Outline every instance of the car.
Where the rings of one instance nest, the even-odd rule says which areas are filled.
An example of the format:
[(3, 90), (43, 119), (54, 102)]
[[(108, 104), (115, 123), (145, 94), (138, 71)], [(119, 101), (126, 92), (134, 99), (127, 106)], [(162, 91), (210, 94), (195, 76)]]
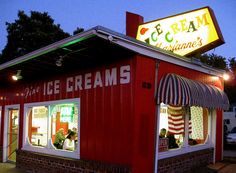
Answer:
[(234, 127), (227, 136), (227, 138), (226, 139), (228, 144), (236, 144), (236, 127)]

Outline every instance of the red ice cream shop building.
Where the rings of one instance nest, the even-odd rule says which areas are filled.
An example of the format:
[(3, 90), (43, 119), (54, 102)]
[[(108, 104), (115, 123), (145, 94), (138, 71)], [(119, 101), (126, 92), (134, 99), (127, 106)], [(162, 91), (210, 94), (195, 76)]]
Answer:
[[(16, 166), (30, 172), (89, 172), (140, 173), (163, 172), (188, 172), (197, 167), (203, 166), (222, 159), (222, 111), (228, 108), (228, 100), (223, 90), (223, 71), (211, 68), (202, 64), (190, 56), (197, 51), (189, 51), (190, 47), (206, 51), (207, 48), (221, 44), (223, 40), (219, 31), (210, 31), (216, 24), (209, 12), (210, 8), (203, 8), (198, 10), (168, 18), (177, 17), (169, 27), (164, 26), (165, 19), (143, 24), (142, 17), (131, 13), (127, 13), (127, 36), (99, 26), (60, 41), (0, 65), (0, 110), (1, 114), (0, 157), (2, 162), (12, 161), (16, 162)], [(15, 74), (19, 80), (13, 82), (9, 77)], [(185, 49), (184, 56), (177, 55), (181, 49)], [(199, 12), (193, 19), (187, 18), (195, 12)], [(69, 150), (64, 146), (67, 144), (72, 146)], [(189, 34), (189, 36), (180, 36), (181, 33)], [(204, 38), (210, 33), (214, 33), (208, 38)], [(166, 40), (157, 43), (162, 37)], [(164, 46), (159, 49), (153, 45)], [(137, 39), (131, 38), (136, 36), (137, 31)], [(171, 43), (165, 46), (166, 42)], [(180, 41), (184, 38), (185, 42)]]

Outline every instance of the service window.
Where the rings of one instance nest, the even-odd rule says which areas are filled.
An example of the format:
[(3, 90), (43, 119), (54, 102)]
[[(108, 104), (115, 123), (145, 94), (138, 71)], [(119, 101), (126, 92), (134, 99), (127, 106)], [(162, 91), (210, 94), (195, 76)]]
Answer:
[(80, 124), (80, 101), (77, 97), (77, 99), (69, 99), (56, 101), (35, 103), (25, 105), (25, 127), (26, 127), (24, 135), (25, 141), (23, 149), (45, 153), (57, 155), (61, 155), (75, 158), (79, 158), (79, 142), (80, 130), (79, 132)]
[(204, 144), (208, 136), (209, 130), (208, 131), (209, 117), (209, 113), (208, 109), (200, 107), (192, 106), (191, 108), (190, 106), (189, 123), (189, 135), (188, 144), (191, 145)]
[(196, 146), (201, 144), (205, 144), (210, 134), (210, 130), (209, 126), (211, 121), (209, 119), (211, 118), (209, 114), (209, 110), (205, 108), (195, 106), (189, 107), (183, 107), (170, 105), (160, 104), (159, 139), (159, 152), (174, 150), (185, 148), (191, 146)]
[(183, 145), (185, 130), (185, 115), (184, 111), (182, 107), (176, 107), (168, 105), (161, 104), (160, 118), (159, 133), (159, 151), (166, 151), (168, 150), (181, 148), (182, 144)]
[(28, 108), (28, 139), (30, 143), (31, 144), (35, 146), (40, 146), (45, 147), (47, 146), (48, 138), (48, 125), (47, 127), (48, 121), (48, 107), (46, 106), (33, 106)]

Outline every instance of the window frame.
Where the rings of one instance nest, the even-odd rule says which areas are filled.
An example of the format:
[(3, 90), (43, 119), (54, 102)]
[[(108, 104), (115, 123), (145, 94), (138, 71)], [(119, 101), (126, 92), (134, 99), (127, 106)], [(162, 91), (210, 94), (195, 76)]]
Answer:
[[(23, 145), (22, 150), (24, 150), (41, 153), (64, 157), (80, 159), (80, 119), (81, 113), (80, 115), (81, 110), (80, 103), (80, 98), (75, 98), (71, 99), (66, 99), (50, 101), (41, 102), (27, 103), (24, 104), (24, 121), (23, 123), (25, 128), (23, 130)], [(34, 106), (47, 106), (60, 104), (64, 104), (66, 103), (73, 103), (77, 105), (78, 109), (78, 122), (77, 126), (78, 132), (78, 140), (75, 151), (69, 151), (57, 149), (54, 148), (51, 138), (51, 124), (50, 111), (48, 111), (47, 122), (48, 133), (47, 144), (45, 147), (37, 146), (30, 144), (28, 136), (28, 119), (29, 109), (30, 109)]]
[(157, 131), (156, 150), (158, 158), (157, 160), (159, 160), (184, 154), (192, 152), (215, 147), (215, 133), (213, 129), (215, 128), (216, 124), (216, 113), (215, 109), (208, 109), (209, 114), (208, 115), (208, 136), (204, 143), (202, 144), (194, 145), (190, 145), (188, 144), (189, 128), (189, 114), (185, 114), (185, 136), (183, 146), (180, 148), (172, 149), (167, 151), (159, 152), (158, 148), (159, 148), (159, 132), (160, 114), (161, 116), (160, 111), (161, 105), (159, 104), (157, 108), (158, 109), (157, 112), (158, 117), (157, 120)]

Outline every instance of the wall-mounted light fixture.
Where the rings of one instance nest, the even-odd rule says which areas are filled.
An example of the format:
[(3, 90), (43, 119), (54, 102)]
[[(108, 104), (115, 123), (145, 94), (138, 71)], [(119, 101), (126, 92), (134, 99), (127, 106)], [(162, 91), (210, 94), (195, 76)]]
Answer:
[(229, 80), (230, 77), (229, 74), (225, 73), (223, 74), (223, 78), (225, 81)]
[(12, 79), (16, 81), (22, 79), (21, 72), (21, 70), (17, 70), (17, 74), (13, 75), (12, 74)]
[(212, 80), (215, 81), (219, 80), (219, 77), (217, 76), (212, 76)]

